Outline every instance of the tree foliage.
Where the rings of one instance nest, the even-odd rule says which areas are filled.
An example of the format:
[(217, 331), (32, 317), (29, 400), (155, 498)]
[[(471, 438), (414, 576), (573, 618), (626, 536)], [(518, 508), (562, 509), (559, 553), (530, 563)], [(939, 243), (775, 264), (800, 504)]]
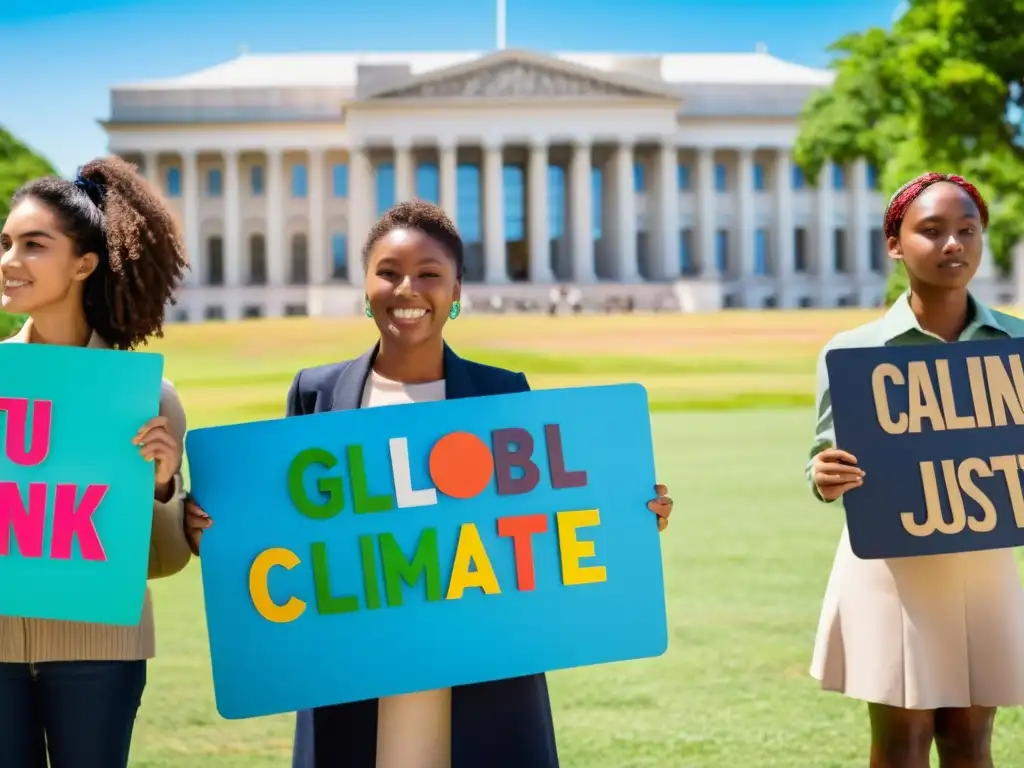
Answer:
[(906, 13), (889, 30), (874, 28), (845, 36), (831, 45), (835, 78), (831, 88), (817, 92), (806, 105), (795, 150), (795, 161), (810, 180), (817, 179), (822, 167), (830, 160), (846, 164), (865, 157), (879, 169), (882, 189), (887, 196), (912, 177), (928, 171), (959, 173), (974, 181), (990, 204), (991, 222), (987, 239), (1000, 270), (1009, 271), (1013, 246), (1024, 237), (1024, 0), (910, 0)]
[[(46, 175), (56, 175), (56, 171), (48, 161), (12, 136), (8, 131), (0, 127), (0, 223), (6, 220), (9, 212), (9, 202), (15, 191), (27, 181)], [(9, 315), (0, 310), (0, 339), (6, 338), (14, 333), (23, 321), (22, 317)]]

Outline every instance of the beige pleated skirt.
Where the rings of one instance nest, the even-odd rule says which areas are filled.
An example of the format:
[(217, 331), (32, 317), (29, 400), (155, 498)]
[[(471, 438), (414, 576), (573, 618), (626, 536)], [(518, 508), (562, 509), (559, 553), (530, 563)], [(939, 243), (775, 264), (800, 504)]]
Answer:
[(957, 708), (971, 706), (1024, 706), (1024, 591), (1012, 549), (884, 560), (861, 560), (853, 554), (845, 527), (826, 590), (810, 672), (824, 690), (835, 691), (859, 700), (910, 709)]

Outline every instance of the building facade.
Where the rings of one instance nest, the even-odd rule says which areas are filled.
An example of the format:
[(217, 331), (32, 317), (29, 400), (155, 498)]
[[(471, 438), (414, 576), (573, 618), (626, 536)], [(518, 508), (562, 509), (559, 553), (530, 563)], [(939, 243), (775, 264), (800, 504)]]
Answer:
[[(445, 207), (466, 239), (466, 294), (473, 303), (543, 301), (554, 284), (574, 284), (590, 305), (628, 296), (637, 305), (695, 311), (732, 307), (824, 307), (880, 304), (889, 265), (880, 228), (884, 205), (873, 168), (863, 162), (824, 168), (820, 179), (806, 180), (791, 161), (800, 112), (810, 93), (831, 83), (831, 73), (783, 62), (762, 50), (749, 54), (693, 55), (542, 54), (518, 49), (485, 53), (248, 55), (175, 79), (115, 87), (106, 128), (111, 151), (136, 163), (163, 191), (183, 222), (192, 269), (172, 316), (177, 320), (358, 312), (362, 303), (361, 245), (374, 220), (395, 202), (419, 196)], [(988, 299), (1008, 300), (1007, 287), (989, 271), (979, 278)]]

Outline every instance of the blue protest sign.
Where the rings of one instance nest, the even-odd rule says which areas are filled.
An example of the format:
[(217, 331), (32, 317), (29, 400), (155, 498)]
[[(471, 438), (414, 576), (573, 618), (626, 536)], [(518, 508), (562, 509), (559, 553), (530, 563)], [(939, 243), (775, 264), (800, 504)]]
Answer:
[(0, 343), (0, 432), (4, 445), (0, 463), (0, 615), (77, 621), (130, 626), (140, 622), (147, 579), (154, 487), (154, 467), (140, 456), (132, 440), (143, 424), (158, 414), (163, 362), (161, 355), (47, 345)]
[(831, 350), (826, 356), (837, 447), (852, 453), (865, 473), (864, 484), (842, 496), (853, 553), (862, 559), (891, 558), (1024, 546), (1024, 497), (1020, 476), (1024, 452), (1024, 368), (1021, 361), (1022, 341), (1015, 339), (938, 344)]
[(667, 648), (667, 628), (659, 536), (654, 515), (645, 507), (654, 494), (654, 462), (646, 392), (639, 384), (534, 392), (322, 414), (192, 431), (186, 440), (194, 494), (216, 523), (204, 535), (201, 559), (217, 708), (227, 718), (249, 717), (566, 668), (659, 655)]

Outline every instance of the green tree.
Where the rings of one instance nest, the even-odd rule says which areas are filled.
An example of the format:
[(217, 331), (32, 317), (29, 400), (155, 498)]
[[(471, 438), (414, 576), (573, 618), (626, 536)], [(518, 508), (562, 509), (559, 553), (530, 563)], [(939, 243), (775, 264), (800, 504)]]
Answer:
[[(1010, 271), (1013, 246), (1024, 237), (1024, 0), (910, 0), (907, 11), (889, 30), (874, 28), (844, 36), (829, 48), (836, 55), (831, 65), (836, 75), (832, 86), (815, 94), (806, 105), (795, 150), (795, 161), (810, 180), (816, 180), (825, 162), (848, 163), (863, 157), (879, 168), (882, 191), (888, 196), (910, 178), (927, 171), (958, 173), (974, 181), (990, 205), (991, 221), (987, 238), (1000, 271)], [(894, 269), (889, 288), (906, 276)]]
[[(47, 160), (16, 139), (7, 131), (0, 126), (0, 224), (8, 217), (10, 200), (16, 190), (27, 181), (41, 176), (56, 175), (56, 171)], [(23, 318), (7, 314), (0, 310), (0, 339), (6, 338), (15, 332), (23, 322)]]

